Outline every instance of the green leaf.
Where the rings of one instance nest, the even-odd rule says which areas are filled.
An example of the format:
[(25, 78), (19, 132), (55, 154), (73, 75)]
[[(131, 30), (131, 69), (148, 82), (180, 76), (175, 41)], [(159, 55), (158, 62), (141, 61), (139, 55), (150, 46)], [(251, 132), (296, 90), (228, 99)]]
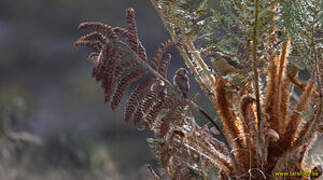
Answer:
[(204, 70), (200, 72), (200, 75), (210, 75), (215, 74), (215, 72), (206, 70)]
[(295, 109), (295, 112), (303, 116), (312, 116), (315, 115), (311, 112), (307, 111), (296, 111)]

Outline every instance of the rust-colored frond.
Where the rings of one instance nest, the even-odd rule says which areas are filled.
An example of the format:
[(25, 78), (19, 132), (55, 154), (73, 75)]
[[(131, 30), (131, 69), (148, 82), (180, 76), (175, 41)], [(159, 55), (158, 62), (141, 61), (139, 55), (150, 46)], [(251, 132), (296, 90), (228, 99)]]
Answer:
[(286, 143), (286, 145), (290, 146), (292, 142), (295, 142), (295, 138), (299, 137), (298, 136), (298, 129), (303, 117), (301, 114), (301, 112), (306, 111), (308, 108), (311, 98), (312, 93), (313, 91), (314, 83), (311, 79), (307, 84), (307, 85), (304, 92), (302, 94), (299, 101), (294, 110), (289, 117), (288, 124), (285, 135), (284, 139), (284, 143)]
[(125, 107), (124, 114), (124, 119), (127, 123), (128, 122), (131, 120), (134, 113), (138, 107), (139, 103), (142, 101), (145, 96), (149, 91), (151, 86), (154, 82), (154, 80), (149, 80), (139, 84), (137, 87), (132, 93), (129, 98)]
[(114, 93), (111, 104), (111, 108), (114, 110), (116, 109), (120, 102), (124, 92), (129, 86), (144, 76), (144, 75), (148, 73), (148, 71), (141, 70), (138, 70), (131, 72), (125, 76), (125, 77), (121, 79)]
[(278, 130), (279, 134), (284, 134), (286, 127), (288, 123), (287, 115), (289, 110), (291, 93), (292, 93), (291, 89), (291, 85), (286, 73), (286, 71), (283, 76), (283, 80), (282, 81), (280, 95), (279, 120), (279, 128)]
[(128, 31), (127, 36), (130, 47), (136, 52), (137, 52), (139, 56), (142, 60), (146, 60), (147, 58), (146, 51), (138, 37), (137, 28), (135, 20), (135, 12), (133, 8), (127, 8), (126, 11), (126, 22), (128, 25)]
[(280, 55), (279, 66), (278, 77), (278, 81), (277, 79), (279, 86), (282, 79), (283, 73), (286, 67), (288, 54), (289, 52), (288, 53), (290, 46), (290, 40), (289, 40), (283, 44), (283, 48), (281, 53)]
[(253, 111), (251, 107), (255, 101), (256, 100), (252, 97), (246, 95), (241, 98), (240, 107), (240, 111), (244, 119), (247, 124), (248, 124), (252, 122), (248, 122), (252, 119), (251, 116), (253, 115)]
[[(240, 137), (239, 136), (239, 130), (235, 123), (236, 119), (236, 118), (233, 111), (232, 110), (232, 105), (230, 101), (228, 99), (226, 92), (225, 84), (225, 80), (220, 77), (218, 77), (216, 83), (216, 92), (217, 100), (216, 98), (218, 113), (221, 118), (223, 122), (224, 128), (227, 133), (229, 133), (232, 139)], [(235, 143), (237, 147), (240, 147), (240, 143), (237, 144), (235, 140), (234, 145)]]
[[(252, 97), (245, 95), (241, 98), (240, 103), (240, 112), (244, 121), (246, 124), (247, 131), (250, 135), (250, 137), (254, 137), (256, 134), (256, 121), (255, 123), (256, 117), (253, 105), (254, 105), (255, 101), (256, 100)], [(248, 138), (248, 141), (250, 141), (251, 145), (254, 146), (254, 138)]]
[(289, 54), (290, 42), (290, 40), (286, 40), (288, 41), (284, 42), (282, 51), (280, 55), (279, 63), (279, 67), (277, 77), (278, 94), (277, 96), (278, 100), (277, 109), (278, 112), (276, 121), (272, 122), (272, 123), (277, 125), (272, 126), (277, 132), (282, 133), (283, 129), (285, 126), (286, 122), (286, 118), (289, 106), (290, 90), (290, 83), (286, 75), (288, 61), (287, 58)]
[(279, 119), (278, 115), (279, 95), (279, 85), (277, 81), (277, 64), (278, 58), (276, 55), (273, 60), (269, 62), (268, 69), (267, 80), (266, 97), (264, 107), (264, 112), (268, 114), (270, 116), (268, 121), (270, 122), (272, 128), (276, 130), (278, 129), (278, 119)]

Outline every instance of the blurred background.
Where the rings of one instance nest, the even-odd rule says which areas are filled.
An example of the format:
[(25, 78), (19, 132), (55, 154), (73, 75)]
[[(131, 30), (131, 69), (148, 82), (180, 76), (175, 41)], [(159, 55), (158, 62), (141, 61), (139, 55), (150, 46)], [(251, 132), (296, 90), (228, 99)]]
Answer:
[[(113, 113), (104, 102), (104, 96), (99, 84), (91, 76), (92, 66), (87, 60), (87, 55), (90, 50), (85, 48), (73, 48), (72, 43), (82, 35), (76, 28), (79, 23), (86, 21), (100, 21), (113, 26), (125, 27), (125, 9), (132, 6), (135, 10), (139, 35), (150, 56), (159, 46), (160, 42), (167, 40), (169, 36), (149, 1), (117, 0), (36, 0), (22, 1), (0, 0), (0, 131), (0, 180), (7, 180), (78, 180), (151, 179), (147, 173), (145, 164), (158, 166), (146, 142), (146, 138), (152, 136), (151, 132), (139, 132), (131, 123), (127, 124), (123, 121), (122, 108)], [(169, 70), (169, 75), (173, 74), (176, 68), (183, 65), (178, 53), (174, 49), (172, 64)], [(198, 100), (205, 102), (202, 106), (209, 110), (205, 97), (201, 96)], [(323, 152), (313, 148), (316, 158), (323, 158), (318, 155)], [(194, 83), (191, 92), (199, 92), (198, 86)]]

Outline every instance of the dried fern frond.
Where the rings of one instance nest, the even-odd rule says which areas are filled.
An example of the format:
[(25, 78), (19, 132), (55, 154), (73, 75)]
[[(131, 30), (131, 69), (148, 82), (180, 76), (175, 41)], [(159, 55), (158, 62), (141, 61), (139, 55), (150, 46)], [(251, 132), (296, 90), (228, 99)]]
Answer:
[[(82, 23), (78, 26), (78, 30), (89, 29), (93, 29), (95, 31), (83, 36), (79, 40), (75, 41), (74, 46), (84, 45), (93, 48), (94, 52), (89, 55), (89, 58), (94, 65), (93, 72), (93, 76), (96, 80), (101, 82), (101, 85), (104, 89), (106, 102), (111, 102), (112, 109), (117, 109), (125, 90), (137, 81), (143, 78), (149, 71), (140, 69), (134, 70), (135, 66), (141, 63), (135, 58), (126, 58), (130, 56), (137, 55), (141, 60), (145, 61), (147, 60), (145, 48), (143, 47), (141, 42), (138, 37), (137, 29), (134, 17), (135, 13), (133, 9), (131, 8), (126, 10), (126, 21), (128, 25), (128, 29), (124, 29), (119, 27), (114, 27), (98, 22), (88, 22)], [(153, 79), (147, 83), (140, 85), (132, 94), (125, 109), (125, 120), (129, 121), (137, 109), (134, 105), (139, 105), (144, 98), (143, 95), (146, 95), (150, 91), (150, 87), (153, 83)], [(151, 61), (151, 68), (154, 69), (165, 77), (170, 59), (169, 55), (167, 60), (161, 60), (162, 56), (168, 48), (172, 46), (172, 42), (169, 41), (161, 45), (163, 46), (157, 50)], [(134, 51), (130, 51), (121, 45), (128, 45)], [(150, 66), (147, 62), (145, 67)], [(124, 43), (123, 38), (128, 41)], [(124, 73), (129, 70), (128, 74)], [(138, 119), (135, 123), (139, 123)]]

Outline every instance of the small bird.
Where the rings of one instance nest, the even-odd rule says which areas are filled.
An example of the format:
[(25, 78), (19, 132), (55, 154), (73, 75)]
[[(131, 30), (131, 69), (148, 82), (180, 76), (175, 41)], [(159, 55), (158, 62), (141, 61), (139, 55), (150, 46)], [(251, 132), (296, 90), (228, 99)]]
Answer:
[(212, 56), (211, 57), (211, 61), (214, 67), (219, 74), (224, 75), (225, 75), (233, 73), (240, 73), (241, 69), (242, 69), (241, 65), (236, 62), (229, 56), (219, 52), (217, 52)]
[(189, 76), (188, 78), (187, 73), (188, 73), (187, 70), (184, 68), (180, 68), (176, 70), (175, 75), (173, 78), (173, 84), (177, 87), (182, 91), (184, 97), (187, 98), (187, 94), (190, 88)]

